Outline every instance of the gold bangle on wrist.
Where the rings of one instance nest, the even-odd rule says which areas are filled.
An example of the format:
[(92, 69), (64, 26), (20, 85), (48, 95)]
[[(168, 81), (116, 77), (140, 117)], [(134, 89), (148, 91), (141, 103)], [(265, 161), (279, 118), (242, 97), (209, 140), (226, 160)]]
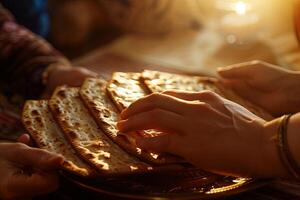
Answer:
[(291, 119), (292, 114), (287, 114), (289, 115), (284, 115), (281, 119), (280, 124), (278, 128), (277, 136), (278, 142), (278, 147), (280, 158), (284, 166), (293, 177), (300, 180), (300, 167), (294, 158), (291, 152), (288, 144), (287, 133), (288, 125), (290, 117)]

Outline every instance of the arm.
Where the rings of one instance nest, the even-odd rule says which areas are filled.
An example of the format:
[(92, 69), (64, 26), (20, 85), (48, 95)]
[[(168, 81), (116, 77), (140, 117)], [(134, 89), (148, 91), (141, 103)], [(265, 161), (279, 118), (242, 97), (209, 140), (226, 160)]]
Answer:
[(96, 76), (95, 74), (85, 69), (79, 68), (72, 68), (70, 62), (49, 44), (44, 40), (16, 23), (11, 15), (2, 7), (0, 7), (0, 74), (4, 91), (14, 94), (19, 94), (27, 98), (37, 98), (45, 91), (52, 91), (57, 85), (66, 84), (74, 86), (78, 86), (87, 76)]
[[(137, 130), (158, 129), (166, 134), (152, 138), (138, 138), (137, 143), (141, 148), (148, 149), (159, 152), (167, 152), (181, 156), (194, 165), (208, 171), (228, 175), (258, 177), (278, 177), (291, 178), (280, 160), (275, 137), (278, 130), (280, 120), (276, 119), (272, 121), (268, 122), (254, 115), (246, 109), (235, 103), (225, 99), (218, 95), (208, 91), (196, 93), (169, 91), (162, 94), (153, 94), (139, 100), (134, 103), (127, 109), (122, 112), (121, 116), (122, 120), (118, 123), (118, 127), (121, 131), (128, 132)], [(296, 139), (300, 139), (300, 136), (296, 133), (300, 124), (300, 113), (291, 118), (288, 132), (291, 148), (297, 159), (300, 158)]]
[[(85, 69), (77, 67), (75, 68), (71, 67), (69, 61), (44, 40), (24, 28), (16, 23), (11, 15), (0, 5), (0, 72), (1, 88), (12, 94), (20, 94), (27, 98), (36, 98), (46, 91), (51, 92), (57, 85), (66, 84), (78, 87), (87, 76), (94, 76), (96, 74)], [(32, 148), (20, 143), (0, 143), (0, 199), (24, 199), (50, 192), (55, 190), (58, 186), (58, 182), (59, 178), (57, 172), (60, 168), (63, 162), (62, 157), (40, 149)], [(18, 142), (28, 143), (28, 136), (22, 136)]]
[(12, 13), (18, 22), (20, 24), (24, 26), (33, 32), (45, 38), (48, 36), (49, 32), (50, 24), (49, 25), (48, 4), (48, 0), (27, 0), (23, 1), (15, 0), (1, 0), (2, 5)]
[(45, 86), (42, 82), (42, 75), (44, 70), (50, 65), (55, 63), (63, 65), (69, 65), (68, 60), (62, 56), (43, 39), (35, 35), (23, 27), (18, 25), (14, 20), (14, 18), (2, 7), (0, 7), (0, 49), (1, 47), (0, 56), (0, 73), (1, 79), (4, 83), (4, 90), (10, 90), (10, 92), (17, 93), (28, 98), (38, 97), (44, 90)]

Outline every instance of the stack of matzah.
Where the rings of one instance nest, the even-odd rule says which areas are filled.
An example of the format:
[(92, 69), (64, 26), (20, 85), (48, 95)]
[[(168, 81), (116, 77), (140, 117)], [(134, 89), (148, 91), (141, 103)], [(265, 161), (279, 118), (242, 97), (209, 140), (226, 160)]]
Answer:
[(180, 165), (174, 165), (185, 161), (175, 156), (145, 151), (139, 148), (135, 145), (134, 138), (134, 134), (141, 134), (147, 137), (153, 137), (160, 133), (154, 130), (149, 130), (142, 133), (135, 133), (125, 134), (118, 131), (116, 125), (120, 111), (128, 107), (131, 103), (144, 96), (153, 92), (161, 92), (165, 90), (177, 90), (194, 91), (211, 90), (224, 96), (246, 107), (259, 116), (266, 119), (273, 118), (261, 109), (242, 99), (231, 91), (223, 88), (215, 79), (202, 77), (179, 75), (153, 71), (145, 71), (142, 73), (130, 73), (116, 72), (109, 82), (102, 79), (88, 78), (80, 88), (76, 88), (63, 86), (56, 89), (50, 100), (46, 100), (34, 101), (30, 100), (26, 102), (23, 112), (23, 123), (38, 147), (63, 155), (66, 160), (63, 165), (63, 169), (74, 174), (85, 177), (110, 176), (148, 172), (159, 169), (170, 169)]

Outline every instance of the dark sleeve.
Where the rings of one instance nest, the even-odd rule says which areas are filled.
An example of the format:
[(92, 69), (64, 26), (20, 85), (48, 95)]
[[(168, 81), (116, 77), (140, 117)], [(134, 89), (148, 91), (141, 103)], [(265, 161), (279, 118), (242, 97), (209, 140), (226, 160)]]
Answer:
[(49, 30), (49, 22), (48, 9), (47, 0), (1, 0), (2, 5), (8, 10), (10, 11), (15, 18), (18, 23), (24, 26), (33, 32), (45, 38), (48, 36)]
[(64, 57), (46, 41), (40, 37), (34, 34), (22, 26), (17, 24), (11, 14), (0, 5), (0, 73), (2, 88), (6, 94), (16, 94), (21, 95), (26, 98), (38, 98), (45, 89), (42, 81), (43, 77), (42, 76), (45, 69), (52, 64), (58, 64), (67, 65), (69, 64), (68, 60)]

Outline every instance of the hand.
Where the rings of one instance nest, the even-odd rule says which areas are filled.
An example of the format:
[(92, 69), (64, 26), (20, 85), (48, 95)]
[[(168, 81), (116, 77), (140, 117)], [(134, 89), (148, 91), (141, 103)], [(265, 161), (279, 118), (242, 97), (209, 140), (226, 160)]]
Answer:
[(161, 94), (152, 94), (136, 101), (121, 113), (121, 120), (117, 124), (120, 131), (127, 132), (139, 130), (155, 129), (165, 132), (161, 136), (149, 138), (137, 138), (137, 145), (144, 149), (151, 150), (157, 152), (165, 152), (175, 154), (181, 156), (194, 165), (208, 171), (227, 175), (258, 176), (272, 176), (277, 173), (278, 159), (272, 160), (273, 156), (268, 156), (269, 149), (275, 150), (272, 153), (277, 156), (275, 145), (269, 148), (273, 144), (264, 134), (264, 127), (265, 121), (238, 104), (225, 99), (218, 95), (209, 91), (205, 91), (197, 93), (168, 91)]
[(46, 92), (47, 94), (51, 94), (54, 89), (58, 86), (65, 85), (76, 87), (81, 86), (81, 85), (86, 78), (91, 77), (97, 77), (97, 73), (91, 71), (85, 68), (81, 67), (75, 67), (59, 65), (57, 65), (52, 67), (48, 75), (47, 82), (47, 87)]
[(252, 61), (218, 69), (218, 73), (223, 80), (224, 84), (233, 89), (240, 95), (265, 109), (275, 116), (279, 116), (282, 114), (299, 112), (300, 100), (300, 89), (299, 85), (300, 81), (300, 73), (288, 70), (260, 61)]
[[(0, 173), (1, 177), (0, 182), (0, 199), (11, 199), (30, 198), (39, 195), (48, 193), (54, 191), (58, 186), (58, 176), (56, 171), (59, 169), (63, 161), (63, 157), (40, 149), (30, 147), (24, 144), (20, 143), (0, 143)], [(19, 140), (25, 142), (29, 142), (29, 136), (24, 135), (19, 138)]]

